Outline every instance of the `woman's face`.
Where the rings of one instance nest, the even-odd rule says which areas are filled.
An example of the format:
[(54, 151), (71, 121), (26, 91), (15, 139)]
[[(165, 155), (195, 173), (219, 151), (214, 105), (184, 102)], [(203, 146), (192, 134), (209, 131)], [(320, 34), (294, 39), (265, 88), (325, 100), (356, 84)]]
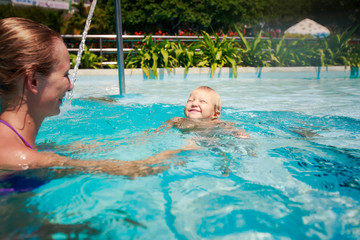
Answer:
[(60, 113), (60, 107), (66, 92), (73, 89), (73, 86), (70, 81), (69, 78), (70, 61), (68, 51), (64, 43), (60, 40), (56, 40), (53, 53), (57, 60), (52, 73), (47, 77), (42, 77), (35, 73), (35, 77), (38, 77), (38, 81), (39, 97), (39, 106), (36, 107), (45, 116), (51, 116), (56, 115)]

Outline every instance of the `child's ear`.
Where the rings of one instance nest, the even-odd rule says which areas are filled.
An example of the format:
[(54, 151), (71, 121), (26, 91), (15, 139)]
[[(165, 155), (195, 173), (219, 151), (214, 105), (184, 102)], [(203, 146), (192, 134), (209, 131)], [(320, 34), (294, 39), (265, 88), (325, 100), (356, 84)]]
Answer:
[(214, 119), (220, 118), (221, 112), (219, 110), (215, 109), (214, 113), (213, 118)]

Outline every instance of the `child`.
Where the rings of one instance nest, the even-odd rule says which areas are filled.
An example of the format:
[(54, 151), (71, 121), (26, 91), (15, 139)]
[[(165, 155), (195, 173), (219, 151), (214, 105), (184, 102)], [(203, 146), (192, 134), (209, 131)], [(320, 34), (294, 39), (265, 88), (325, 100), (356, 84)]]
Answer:
[(154, 132), (158, 132), (162, 129), (167, 130), (173, 127), (177, 128), (183, 132), (194, 131), (204, 133), (209, 133), (216, 129), (220, 129), (224, 130), (223, 134), (230, 134), (238, 138), (249, 138), (249, 134), (244, 131), (235, 128), (232, 123), (226, 122), (219, 120), (221, 113), (221, 100), (220, 96), (216, 91), (211, 88), (207, 86), (200, 86), (191, 92), (184, 109), (184, 113), (186, 118), (179, 117), (175, 117), (167, 121)]

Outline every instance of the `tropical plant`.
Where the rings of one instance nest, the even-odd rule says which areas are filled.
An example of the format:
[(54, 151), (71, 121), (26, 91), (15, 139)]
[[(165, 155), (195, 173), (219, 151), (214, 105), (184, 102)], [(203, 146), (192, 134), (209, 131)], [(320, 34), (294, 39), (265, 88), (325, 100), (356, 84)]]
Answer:
[(351, 48), (346, 57), (351, 67), (355, 67), (359, 68), (360, 66), (360, 46), (351, 46)]
[(266, 41), (269, 43), (267, 44), (268, 48), (268, 50), (270, 53), (270, 65), (273, 66), (285, 66), (287, 65), (289, 60), (288, 57), (288, 50), (286, 46), (285, 37), (281, 37), (283, 38), (279, 41), (276, 40), (269, 36), (270, 39)]
[(185, 46), (182, 42), (178, 41), (177, 43), (172, 44), (172, 53), (177, 61), (178, 66), (180, 67), (184, 67), (185, 69), (185, 76), (188, 72), (189, 67), (196, 67), (199, 58), (199, 54), (195, 52), (197, 51), (195, 50), (199, 48), (199, 44), (198, 42)]
[(306, 42), (301, 50), (300, 54), (304, 60), (304, 61), (305, 66), (314, 66), (321, 67), (328, 66), (328, 65), (325, 61), (325, 54), (324, 47), (323, 49), (320, 43), (318, 42), (311, 44), (308, 43), (310, 42)]
[(350, 64), (348, 57), (351, 50), (351, 48), (349, 44), (350, 39), (353, 33), (355, 32), (356, 28), (351, 29), (353, 30), (343, 32), (342, 34), (334, 34), (327, 37), (323, 43), (325, 51), (324, 52), (326, 56), (327, 57), (325, 57), (329, 64), (334, 65), (340, 65), (349, 66)]
[[(157, 69), (163, 67), (171, 70), (173, 68), (177, 66), (177, 60), (170, 54), (171, 50), (172, 43), (166, 40), (156, 44), (154, 42), (151, 35), (144, 38), (142, 47), (139, 49), (135, 49), (134, 51), (130, 51), (126, 59), (125, 60), (125, 64), (126, 68), (134, 68), (141, 67), (145, 74), (148, 78), (157, 77)], [(135, 54), (132, 53), (135, 52)]]
[(253, 66), (258, 68), (271, 65), (270, 64), (271, 56), (271, 52), (267, 46), (268, 42), (261, 39), (262, 31), (259, 32), (259, 33), (254, 39), (251, 43), (245, 39), (245, 38), (241, 32), (237, 27), (236, 30), (239, 36), (241, 41), (238, 44), (238, 48), (241, 53), (242, 63), (245, 66)]
[[(360, 51), (358, 45), (351, 43), (349, 33), (339, 34), (325, 38), (315, 38), (310, 40), (305, 38), (297, 39), (287, 39), (284, 37), (280, 39), (275, 39), (270, 36), (269, 39), (261, 38), (261, 31), (252, 41), (248, 41), (239, 30), (240, 42), (235, 42), (235, 38), (220, 37), (216, 35), (212, 37), (207, 33), (203, 31), (202, 38), (192, 43), (178, 41), (172, 42), (166, 40), (162, 41), (154, 42), (151, 35), (146, 37), (134, 47), (135, 49), (128, 54), (125, 60), (125, 67), (130, 68), (142, 68), (145, 75), (150, 78), (157, 77), (157, 68), (165, 68), (171, 70), (177, 67), (184, 67), (186, 75), (190, 67), (211, 67), (211, 76), (212, 78), (217, 68), (227, 67), (231, 67), (236, 78), (238, 65), (257, 67), (260, 71), (262, 66), (310, 66), (321, 67), (333, 65), (341, 65), (357, 67), (360, 65)], [(86, 47), (82, 60), (81, 68), (98, 68), (104, 59), (93, 53)], [(75, 64), (76, 55), (72, 55), (72, 60)], [(111, 58), (117, 55), (105, 55)], [(106, 66), (107, 69), (117, 65)]]
[(287, 46), (287, 64), (289, 64), (285, 66), (324, 66), (324, 56), (322, 51), (318, 51), (321, 50), (316, 42), (309, 43), (311, 42), (305, 38), (301, 38), (296, 40), (292, 40)]
[[(87, 46), (86, 45), (82, 56), (81, 57), (81, 62), (79, 67), (81, 68), (90, 69), (97, 69), (101, 66), (101, 62), (107, 60), (103, 57), (101, 57), (91, 52)], [(72, 66), (73, 67), (74, 67), (76, 63), (77, 55), (73, 54), (70, 54), (70, 58)]]
[(214, 41), (211, 38), (208, 33), (204, 32), (202, 33), (203, 39), (199, 45), (200, 49), (199, 56), (199, 61), (196, 66), (203, 67), (211, 67), (211, 77), (212, 77), (217, 67), (221, 68), (224, 66), (231, 66), (235, 77), (237, 76), (237, 65), (240, 61), (240, 56), (236, 47), (234, 43), (234, 38), (229, 39), (225, 36), (223, 36), (222, 41), (216, 34)]

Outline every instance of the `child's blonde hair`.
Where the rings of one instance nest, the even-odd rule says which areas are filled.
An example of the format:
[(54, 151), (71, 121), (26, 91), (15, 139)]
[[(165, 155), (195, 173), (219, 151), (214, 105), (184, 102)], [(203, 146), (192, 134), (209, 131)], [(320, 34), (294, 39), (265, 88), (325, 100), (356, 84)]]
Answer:
[(212, 93), (215, 99), (215, 109), (219, 111), (221, 111), (222, 106), (221, 99), (220, 95), (213, 89), (211, 87), (205, 86), (201, 86), (195, 89), (196, 90), (202, 90)]

